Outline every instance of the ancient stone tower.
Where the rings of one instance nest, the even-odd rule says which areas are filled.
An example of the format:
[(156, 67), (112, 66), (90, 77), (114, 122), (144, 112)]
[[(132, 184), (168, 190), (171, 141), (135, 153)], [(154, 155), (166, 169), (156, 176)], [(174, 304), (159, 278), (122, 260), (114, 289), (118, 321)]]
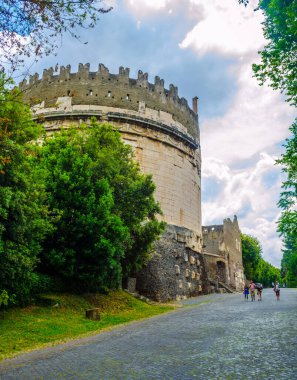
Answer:
[(20, 86), (24, 93), (25, 100), (31, 103), (35, 119), (42, 121), (48, 131), (54, 131), (69, 125), (77, 125), (83, 122), (88, 123), (91, 117), (96, 117), (98, 121), (107, 122), (119, 127), (123, 140), (133, 147), (135, 157), (144, 172), (152, 174), (157, 188), (156, 197), (163, 211), (162, 219), (167, 222), (167, 229), (162, 240), (157, 243), (156, 249), (159, 253), (146, 271), (140, 274), (136, 286), (144, 293), (160, 300), (174, 298), (192, 294), (198, 294), (203, 291), (203, 260), (200, 254), (202, 248), (200, 182), (201, 162), (197, 106), (197, 96), (193, 100), (193, 110), (189, 107), (186, 99), (178, 97), (178, 88), (171, 84), (169, 90), (164, 88), (164, 80), (155, 77), (154, 85), (148, 82), (148, 74), (139, 71), (137, 79), (129, 78), (129, 68), (119, 67), (119, 74), (110, 74), (108, 69), (100, 63), (97, 71), (91, 73), (89, 64), (79, 64), (78, 72), (71, 74), (71, 66), (60, 67), (60, 74), (55, 74), (53, 69), (44, 70), (42, 78), (36, 74), (30, 77), (29, 82), (23, 81)]

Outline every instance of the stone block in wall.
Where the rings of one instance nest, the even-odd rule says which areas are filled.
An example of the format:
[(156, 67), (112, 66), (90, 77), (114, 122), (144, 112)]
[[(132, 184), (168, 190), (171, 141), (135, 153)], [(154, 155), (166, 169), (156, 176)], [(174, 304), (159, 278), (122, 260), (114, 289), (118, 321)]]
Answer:
[(196, 273), (196, 279), (199, 281), (201, 277), (201, 274), (200, 273)]
[(185, 235), (183, 234), (177, 233), (177, 241), (182, 242), (186, 242), (187, 240)]
[(194, 258), (191, 254), (189, 257), (190, 264), (192, 264), (192, 265), (196, 263), (196, 261), (195, 256)]
[(197, 266), (200, 266), (201, 264), (199, 259), (197, 259)]
[(187, 282), (187, 285), (188, 289), (191, 289), (192, 285), (190, 282)]
[(191, 278), (194, 279), (196, 278), (196, 275), (195, 271), (192, 271), (191, 274)]
[(175, 265), (175, 272), (176, 274), (180, 274), (180, 269), (179, 265)]
[(179, 279), (178, 284), (179, 289), (183, 289), (183, 282), (184, 281), (180, 280)]
[(190, 271), (191, 270), (187, 269), (185, 271), (185, 276), (186, 278), (190, 277)]
[(186, 252), (184, 255), (184, 261), (187, 262), (188, 262), (188, 255)]
[(127, 282), (127, 290), (132, 293), (135, 293), (136, 291), (136, 278), (128, 277)]

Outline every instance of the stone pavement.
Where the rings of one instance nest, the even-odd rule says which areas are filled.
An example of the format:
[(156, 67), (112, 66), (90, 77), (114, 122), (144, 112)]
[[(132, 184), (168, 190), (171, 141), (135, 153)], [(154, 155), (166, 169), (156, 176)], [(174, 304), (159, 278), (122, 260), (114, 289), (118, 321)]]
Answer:
[(0, 379), (6, 380), (11, 379), (23, 380), (42, 379), (82, 379), (123, 380), (127, 379), (154, 380), (163, 379), (186, 380), (190, 379), (271, 380), (297, 380), (297, 289), (281, 289), (281, 300), (277, 302), (272, 289), (264, 289), (262, 302), (245, 302), (242, 294), (217, 294), (190, 299), (183, 302), (183, 307), (171, 313), (128, 325), (99, 335), (50, 348), (36, 351), (0, 363)]

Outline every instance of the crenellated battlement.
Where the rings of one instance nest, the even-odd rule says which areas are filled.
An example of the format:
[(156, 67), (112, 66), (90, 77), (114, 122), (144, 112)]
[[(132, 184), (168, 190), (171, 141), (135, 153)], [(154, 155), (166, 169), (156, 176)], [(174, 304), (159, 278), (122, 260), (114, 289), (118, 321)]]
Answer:
[(186, 99), (178, 97), (178, 88), (171, 83), (168, 90), (164, 88), (164, 80), (156, 76), (153, 84), (148, 82), (148, 74), (138, 70), (137, 79), (130, 78), (130, 68), (119, 67), (119, 74), (111, 74), (106, 66), (101, 63), (98, 65), (98, 69), (94, 72), (90, 71), (90, 63), (84, 64), (80, 63), (77, 72), (72, 73), (70, 65), (44, 69), (41, 79), (37, 73), (30, 76), (28, 81), (24, 80), (19, 85), (24, 93), (24, 99), (31, 104), (37, 104), (39, 99), (45, 102), (45, 107), (54, 105), (58, 98), (68, 96), (72, 97), (72, 105), (98, 105), (135, 110), (136, 112), (139, 108), (139, 103), (145, 103), (146, 107), (154, 110), (166, 112), (171, 114), (173, 119), (184, 125), (189, 134), (198, 141), (199, 139), (197, 108), (197, 98), (193, 98), (193, 105), (194, 111), (190, 108)]

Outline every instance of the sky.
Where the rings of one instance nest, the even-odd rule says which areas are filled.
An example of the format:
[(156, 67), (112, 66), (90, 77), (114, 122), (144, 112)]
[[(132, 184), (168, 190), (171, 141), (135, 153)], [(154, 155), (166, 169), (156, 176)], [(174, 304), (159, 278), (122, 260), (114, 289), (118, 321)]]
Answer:
[(179, 96), (185, 97), (191, 106), (194, 95), (199, 97), (199, 122), (201, 137), (202, 163), (202, 225), (222, 224), (223, 219), (237, 215), (241, 232), (258, 238), (263, 248), (263, 258), (279, 268), (281, 259), (281, 241), (276, 230), (280, 211), (277, 207), (283, 175), (279, 166), (275, 165), (275, 160), (285, 151), (282, 145), (289, 134), (288, 129), (294, 118), (294, 109), (284, 101), (284, 96), (267, 86), (260, 87), (253, 76), (251, 64), (259, 62), (258, 52), (265, 44), (261, 24), (263, 17), (260, 11), (255, 11), (257, 0), (251, 0), (248, 7), (240, 6), (237, 0), (107, 0), (113, 7), (112, 12), (102, 15), (95, 29), (80, 31), (80, 42), (68, 36), (64, 36), (56, 56), (46, 57), (31, 67), (31, 73), (39, 72), (51, 66), (71, 64), (72, 72), (77, 71), (78, 63), (90, 63), (92, 71), (96, 71), (99, 63), (105, 64), (112, 73), (118, 73), (119, 66), (130, 67), (130, 77), (136, 78), (139, 69), (149, 73), (149, 81), (153, 83), (156, 75), (164, 79), (166, 89), (171, 82), (179, 88)]

